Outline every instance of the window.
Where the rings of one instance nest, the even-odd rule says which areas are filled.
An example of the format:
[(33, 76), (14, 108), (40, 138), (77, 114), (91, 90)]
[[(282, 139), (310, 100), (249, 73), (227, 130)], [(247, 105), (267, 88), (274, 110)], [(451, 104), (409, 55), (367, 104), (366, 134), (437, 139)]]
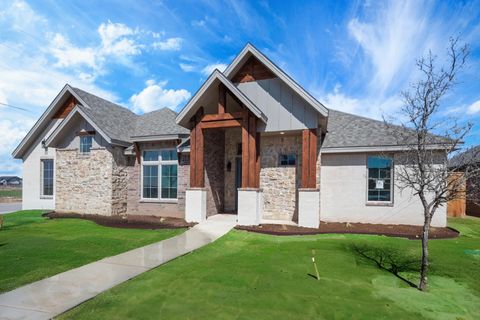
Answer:
[(84, 135), (86, 136), (80, 136), (80, 153), (83, 154), (89, 154), (92, 147), (92, 143), (93, 137), (89, 135)]
[(53, 172), (54, 168), (53, 159), (42, 159), (41, 162), (41, 196), (46, 196), (48, 197), (53, 196)]
[(148, 150), (143, 152), (142, 171), (142, 199), (160, 200), (177, 199), (178, 158), (176, 149), (165, 149), (161, 150)]
[(280, 166), (292, 166), (296, 165), (296, 155), (294, 154), (280, 154), (279, 157), (279, 162)]
[(158, 166), (143, 165), (143, 197), (146, 198), (158, 198)]
[(177, 165), (162, 165), (161, 198), (166, 199), (177, 199)]
[(392, 167), (393, 163), (392, 159), (384, 157), (378, 156), (369, 156), (367, 161), (368, 173), (368, 201), (377, 202), (392, 202)]

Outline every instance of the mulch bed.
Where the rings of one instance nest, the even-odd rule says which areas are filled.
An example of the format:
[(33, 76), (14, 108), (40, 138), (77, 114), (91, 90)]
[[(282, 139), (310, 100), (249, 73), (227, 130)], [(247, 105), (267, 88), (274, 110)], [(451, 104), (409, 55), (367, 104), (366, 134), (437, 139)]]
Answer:
[(84, 214), (66, 213), (50, 212), (42, 215), (51, 219), (64, 218), (73, 218), (89, 220), (103, 226), (111, 227), (124, 228), (147, 229), (166, 229), (185, 228), (194, 226), (196, 223), (187, 223), (184, 219), (169, 217), (148, 216), (142, 215), (111, 216), (94, 215)]
[[(327, 234), (337, 233), (338, 234), (361, 234), (382, 235), (394, 237), (402, 237), (410, 239), (421, 239), (422, 231), (422, 226), (402, 225), (383, 225), (373, 224), (351, 223), (343, 223), (321, 222), (319, 228), (306, 228), (290, 225), (266, 224), (255, 226), (236, 226), (236, 229), (273, 235), (304, 235)], [(438, 228), (430, 227), (430, 239), (445, 239), (458, 237), (459, 232), (451, 228)]]

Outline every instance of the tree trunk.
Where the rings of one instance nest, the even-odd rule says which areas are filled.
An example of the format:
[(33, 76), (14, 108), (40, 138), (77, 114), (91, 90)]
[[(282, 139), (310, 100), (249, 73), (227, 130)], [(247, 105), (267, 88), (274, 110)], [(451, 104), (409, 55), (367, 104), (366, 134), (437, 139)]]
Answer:
[(422, 241), (422, 255), (421, 268), (420, 281), (418, 289), (422, 291), (426, 291), (427, 287), (427, 280), (429, 263), (428, 260), (428, 254), (429, 254), (428, 250), (429, 228), (430, 230), (431, 217), (429, 213), (425, 212), (425, 216), (423, 228)]

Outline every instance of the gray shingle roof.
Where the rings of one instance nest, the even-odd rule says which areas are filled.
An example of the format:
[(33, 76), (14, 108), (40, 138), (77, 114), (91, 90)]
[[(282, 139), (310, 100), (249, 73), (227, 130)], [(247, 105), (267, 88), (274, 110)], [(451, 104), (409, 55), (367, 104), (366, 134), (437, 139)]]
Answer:
[[(382, 121), (372, 119), (339, 111), (331, 109), (329, 109), (329, 115), (326, 136), (321, 148), (357, 147), (395, 146), (399, 145), (396, 136), (399, 129), (408, 134), (407, 129), (397, 126), (391, 125), (387, 125)], [(445, 138), (431, 135), (431, 141), (437, 143), (443, 143), (447, 142)]]
[(130, 141), (130, 137), (134, 131), (137, 115), (128, 109), (77, 88), (72, 88), (75, 92), (88, 106), (80, 106), (81, 110), (85, 112), (92, 120), (98, 126), (111, 138), (126, 142)]
[(135, 129), (133, 136), (167, 135), (172, 134), (189, 134), (189, 130), (176, 124), (175, 119), (178, 113), (168, 108), (162, 108), (162, 109), (150, 112), (137, 117)]
[(165, 108), (147, 113), (143, 115), (138, 115), (126, 108), (87, 92), (77, 88), (72, 88), (75, 93), (89, 106), (80, 106), (81, 110), (87, 114), (97, 126), (99, 126), (110, 138), (126, 142), (132, 142), (132, 137), (143, 136), (172, 135), (175, 134), (189, 134), (188, 130), (179, 126), (175, 123), (176, 112), (168, 108)]

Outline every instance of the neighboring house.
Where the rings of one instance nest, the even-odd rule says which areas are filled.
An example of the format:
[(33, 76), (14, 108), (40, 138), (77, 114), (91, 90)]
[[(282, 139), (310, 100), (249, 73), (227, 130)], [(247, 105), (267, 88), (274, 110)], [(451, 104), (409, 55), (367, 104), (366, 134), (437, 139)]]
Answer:
[[(395, 169), (403, 165), (400, 155), (404, 147), (397, 145), (388, 127), (382, 122), (326, 108), (249, 43), (223, 73), (215, 70), (178, 115), (168, 108), (141, 115), (79, 89), (66, 85), (13, 153), (15, 158), (23, 159), (24, 167), (23, 209), (42, 208), (60, 211), (102, 215), (135, 214), (184, 217), (187, 221), (200, 221), (213, 214), (228, 212), (238, 214), (238, 224), (258, 224), (263, 221), (286, 222), (296, 221), (302, 226), (318, 227), (319, 221), (423, 225), (423, 211), (420, 201), (408, 190), (395, 188)], [(441, 207), (431, 223), (435, 226), (446, 226), (446, 209)]]
[[(480, 177), (467, 179), (465, 186), (464, 184), (465, 192), (465, 196), (449, 202), (447, 207), (448, 215), (451, 216), (463, 216), (468, 215), (480, 217)], [(449, 162), (450, 178), (462, 176), (466, 166), (473, 166), (480, 169), (480, 145), (454, 156)]]
[(0, 176), (0, 186), (5, 186), (20, 187), (22, 184), (22, 180), (20, 177), (16, 176)]

